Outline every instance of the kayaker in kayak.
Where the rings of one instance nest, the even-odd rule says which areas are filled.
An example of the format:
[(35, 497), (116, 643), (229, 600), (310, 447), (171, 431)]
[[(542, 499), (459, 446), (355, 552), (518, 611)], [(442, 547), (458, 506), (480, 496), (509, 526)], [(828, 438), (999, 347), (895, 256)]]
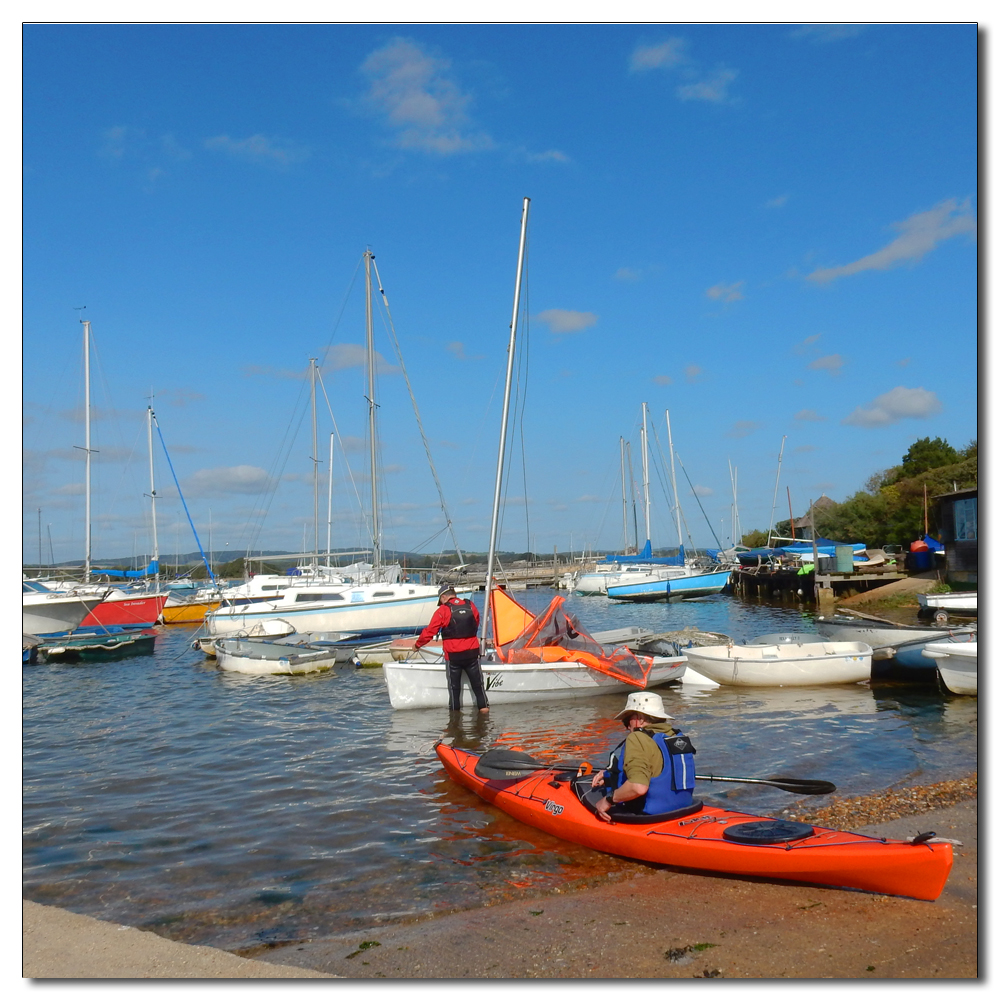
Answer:
[(596, 814), (599, 819), (610, 823), (614, 817), (607, 814), (612, 807), (627, 803), (627, 811), (658, 815), (691, 805), (693, 801), (694, 777), (693, 746), (684, 733), (668, 724), (674, 718), (665, 712), (662, 699), (657, 693), (643, 691), (630, 693), (624, 709), (614, 717), (622, 720), (629, 734), (611, 753), (608, 769), (596, 772), (592, 782), (594, 788), (604, 786), (609, 793), (597, 803)]
[(417, 650), (428, 643), (440, 632), (446, 666), (449, 695), (449, 709), (456, 712), (461, 706), (461, 690), (462, 672), (466, 672), (480, 712), (485, 714), (489, 712), (489, 703), (484, 688), (479, 655), (480, 645), (478, 635), (480, 619), (478, 610), (472, 601), (459, 599), (453, 587), (447, 584), (439, 589), (439, 605), (428, 624), (422, 631), (412, 647)]

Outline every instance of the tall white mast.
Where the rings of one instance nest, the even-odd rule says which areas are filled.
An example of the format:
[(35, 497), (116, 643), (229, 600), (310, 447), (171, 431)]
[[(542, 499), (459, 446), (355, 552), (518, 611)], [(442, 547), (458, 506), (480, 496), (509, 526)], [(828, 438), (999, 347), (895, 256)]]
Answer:
[(311, 414), (312, 418), (312, 452), (313, 476), (314, 511), (314, 540), (312, 560), (312, 566), (314, 573), (318, 565), (319, 543), (319, 469), (317, 433), (316, 396), (316, 359), (310, 359)]
[(382, 559), (377, 487), (377, 460), (374, 341), (373, 323), (371, 265), (374, 255), (370, 250), (366, 250), (364, 255), (365, 265), (366, 299), (366, 330), (369, 420), (371, 491), (373, 557), (373, 571), (375, 579), (379, 579)]
[(623, 524), (623, 553), (627, 553), (628, 547), (627, 502), (626, 489), (625, 454), (625, 446), (624, 437), (620, 437), (620, 451), (621, 473)]
[(530, 199), (524, 196), (523, 202), (514, 296), (509, 342), (499, 445), (485, 585), (485, 602), (482, 635), (485, 643), (490, 619), (490, 601), (493, 582), (505, 452), (517, 328), (528, 216)]
[(82, 321), (84, 329), (84, 362), (85, 396), (84, 406), (85, 414), (85, 548), (84, 583), (90, 583), (92, 545), (91, 522), (91, 408), (90, 399), (90, 321)]
[(771, 547), (772, 533), (774, 522), (774, 515), (776, 507), (776, 501), (780, 475), (784, 446), (787, 435), (783, 435), (780, 448), (777, 467), (775, 484), (767, 542), (767, 547)]
[(647, 417), (647, 405), (644, 401), (642, 405), (642, 427), (641, 431), (642, 447), (643, 493), (643, 498), (645, 514), (645, 521), (646, 541), (649, 542), (651, 538), (650, 525), (649, 469), (648, 462)]
[(332, 510), (333, 474), (334, 440), (334, 432), (330, 433), (328, 476), (328, 500), (327, 527), (326, 564), (329, 569), (331, 563)]
[(668, 441), (668, 446), (670, 453), (671, 483), (675, 509), (676, 527), (678, 540), (679, 552), (683, 542), (681, 526), (681, 512), (677, 490), (674, 451), (672, 443), (672, 438), (669, 414), (668, 408), (665, 413), (667, 427)]
[(151, 403), (147, 409), (147, 431), (149, 463), (151, 512), (152, 528), (152, 561), (156, 564), (155, 579), (158, 590), (159, 570), (159, 559), (156, 504), (157, 496), (155, 488), (153, 439), (152, 432), (154, 414)]

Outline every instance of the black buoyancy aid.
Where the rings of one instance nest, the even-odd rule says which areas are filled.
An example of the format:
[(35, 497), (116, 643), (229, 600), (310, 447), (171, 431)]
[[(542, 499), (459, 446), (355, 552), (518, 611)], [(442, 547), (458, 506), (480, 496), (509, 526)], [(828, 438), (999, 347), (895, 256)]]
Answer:
[(473, 610), (473, 603), (468, 600), (460, 600), (447, 604), (451, 615), (449, 624), (442, 628), (440, 633), (443, 639), (453, 639), (470, 638), (476, 636), (478, 627)]
[[(651, 778), (648, 790), (644, 796), (625, 804), (635, 811), (653, 815), (669, 812), (692, 804), (695, 781), (695, 770), (693, 756), (696, 751), (689, 738), (676, 728), (672, 735), (640, 729), (633, 732), (639, 732), (656, 743), (663, 757), (663, 769), (660, 774)], [(609, 762), (608, 787), (612, 789), (619, 787), (627, 780), (622, 764), (625, 744), (625, 739), (612, 751)]]

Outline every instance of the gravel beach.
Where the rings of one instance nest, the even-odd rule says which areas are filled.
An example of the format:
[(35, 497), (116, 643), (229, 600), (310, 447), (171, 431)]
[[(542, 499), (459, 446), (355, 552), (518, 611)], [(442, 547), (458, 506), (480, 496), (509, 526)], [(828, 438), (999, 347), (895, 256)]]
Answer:
[(954, 866), (942, 896), (933, 903), (866, 893), (686, 871), (636, 863), (634, 875), (614, 883), (446, 914), (407, 924), (387, 925), (239, 956), (217, 949), (178, 944), (154, 935), (25, 901), (23, 977), (39, 979), (314, 978), (381, 979), (521, 978), (650, 979), (724, 978), (735, 979), (978, 979), (978, 837), (977, 776), (972, 775), (959, 780), (833, 803), (807, 818), (874, 835), (904, 838), (929, 830), (956, 842)]

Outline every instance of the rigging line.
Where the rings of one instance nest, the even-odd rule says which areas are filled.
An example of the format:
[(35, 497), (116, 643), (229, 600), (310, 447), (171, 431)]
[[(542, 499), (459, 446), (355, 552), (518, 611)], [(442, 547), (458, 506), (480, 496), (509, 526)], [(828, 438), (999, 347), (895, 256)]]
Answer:
[[(358, 485), (354, 478), (354, 471), (347, 457), (347, 449), (340, 435), (340, 429), (337, 425), (337, 419), (333, 414), (333, 407), (330, 402), (330, 398), (326, 390), (326, 385), (323, 381), (323, 373), (321, 368), (316, 373), (319, 378), (319, 386), (323, 391), (323, 397), (326, 401), (326, 408), (330, 416), (330, 421), (333, 425), (333, 432), (337, 437), (337, 442), (340, 446), (340, 457), (347, 472), (347, 477), (354, 489), (354, 495), (358, 502), (358, 509), (364, 516), (364, 506), (361, 501), (361, 495), (358, 491)], [(332, 468), (329, 474), (333, 474)]]
[(441, 528), (422, 542), (412, 551), (416, 553), (420, 553), (423, 546), (428, 544), (447, 530), (447, 526)]
[(663, 454), (663, 450), (656, 429), (655, 422), (652, 425), (653, 434), (661, 464), (656, 466), (654, 454), (654, 463), (664, 494), (665, 499), (667, 499), (671, 515), (679, 504), (678, 498), (674, 497), (671, 503), (672, 492), (668, 490), (666, 475), (665, 458)]
[[(317, 373), (321, 389), (328, 408), (328, 412), (331, 420), (339, 447), (339, 451), (343, 464), (347, 471), (348, 477), (355, 494), (361, 516), (364, 517), (364, 508), (353, 473), (347, 455), (347, 451), (340, 434), (338, 425), (332, 409), (332, 405), (323, 380), (321, 369)], [(332, 468), (329, 473), (332, 475)]]
[(721, 550), (723, 547), (718, 538), (698, 495), (679, 456), (675, 451), (675, 456), (691, 488), (691, 492), (695, 497), (717, 545)]
[(174, 468), (155, 414), (154, 412), (152, 418), (157, 430), (158, 435), (179, 496), (193, 533), (210, 579), (214, 585), (218, 586), (218, 582), (213, 574), (210, 563), (206, 557), (188, 507), (183, 495), (177, 475)]
[[(300, 385), (298, 397), (294, 404), (279, 446), (267, 472), (271, 488), (261, 493), (255, 501), (240, 536), (240, 545), (249, 556), (260, 535), (275, 498), (284, 470), (291, 455), (291, 451), (305, 415), (306, 385), (304, 381)], [(300, 406), (303, 408), (297, 424), (293, 423)]]
[(332, 345), (347, 305), (356, 282), (359, 271), (364, 258), (364, 253), (358, 259), (355, 268), (343, 297), (340, 310), (335, 321), (331, 331), (330, 338), (324, 350), (324, 361), (328, 359), (329, 352)]
[(448, 509), (443, 490), (435, 466), (416, 400), (398, 342), (388, 301), (376, 262), (373, 258), (373, 266), (388, 320), (388, 327), (400, 366), (410, 397), (423, 445), (439, 497), (443, 514), (460, 562), (465, 561), (455, 533), (454, 525)]

